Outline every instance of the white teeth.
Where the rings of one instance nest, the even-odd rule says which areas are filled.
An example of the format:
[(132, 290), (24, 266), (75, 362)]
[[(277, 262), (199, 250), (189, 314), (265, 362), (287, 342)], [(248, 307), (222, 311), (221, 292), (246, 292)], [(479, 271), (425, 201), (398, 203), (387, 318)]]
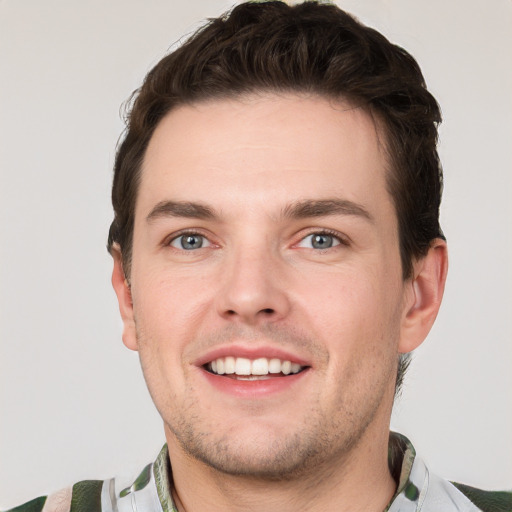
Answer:
[(241, 357), (236, 358), (231, 356), (223, 358), (219, 358), (210, 362), (208, 368), (214, 373), (219, 375), (228, 374), (235, 374), (239, 376), (266, 376), (270, 374), (282, 374), (286, 375), (299, 373), (303, 367), (297, 363), (293, 363), (288, 360), (281, 360), (277, 358), (259, 358), (252, 360)]
[(280, 373), (281, 371), (281, 361), (280, 359), (272, 358), (274, 359), (270, 359), (268, 367), (269, 373)]
[(297, 363), (291, 363), (291, 373), (294, 374), (299, 372), (301, 368), (301, 366)]
[[(235, 373), (238, 375), (251, 375), (251, 362), (249, 359), (243, 358), (236, 358), (235, 367)], [(217, 362), (219, 361), (218, 359)]]
[(233, 357), (226, 357), (224, 361), (224, 366), (225, 374), (231, 374), (235, 373), (235, 358)]
[(252, 375), (267, 375), (269, 372), (269, 364), (267, 359), (265, 358), (260, 358), (253, 361), (252, 362), (251, 370)]

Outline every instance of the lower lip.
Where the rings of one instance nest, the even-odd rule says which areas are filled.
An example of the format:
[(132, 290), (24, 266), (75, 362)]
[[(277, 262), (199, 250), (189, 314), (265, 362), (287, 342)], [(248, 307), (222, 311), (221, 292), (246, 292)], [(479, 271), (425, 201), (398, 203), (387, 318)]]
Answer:
[(259, 380), (241, 380), (214, 374), (202, 369), (201, 370), (204, 376), (210, 384), (222, 392), (241, 397), (250, 398), (257, 398), (285, 391), (296, 384), (303, 379), (310, 373), (308, 368), (299, 373), (286, 376), (272, 377)]

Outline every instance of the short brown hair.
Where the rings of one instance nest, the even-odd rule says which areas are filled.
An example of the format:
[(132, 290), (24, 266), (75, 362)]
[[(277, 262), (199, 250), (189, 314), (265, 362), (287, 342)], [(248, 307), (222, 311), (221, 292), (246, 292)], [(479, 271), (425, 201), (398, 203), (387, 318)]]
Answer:
[(280, 1), (242, 3), (226, 14), (211, 20), (179, 48), (163, 58), (147, 75), (141, 88), (133, 94), (134, 101), (127, 118), (127, 128), (115, 160), (112, 198), (115, 216), (108, 236), (108, 250), (116, 243), (120, 246), (125, 274), (129, 277), (130, 269), (135, 205), (142, 163), (149, 141), (156, 127), (165, 115), (177, 106), (212, 98), (232, 97), (256, 91), (302, 92), (349, 100), (368, 109), (383, 124), (391, 170), (387, 178), (389, 191), (394, 203), (398, 219), (401, 260), (404, 278), (411, 277), (413, 259), (425, 255), (433, 238), (443, 237), (439, 222), (439, 210), (442, 188), (442, 172), (437, 152), (437, 126), (442, 117), (435, 98), (428, 92), (420, 69), (413, 57), (402, 48), (389, 42), (382, 34), (364, 25), (333, 4), (310, 2), (292, 6)]

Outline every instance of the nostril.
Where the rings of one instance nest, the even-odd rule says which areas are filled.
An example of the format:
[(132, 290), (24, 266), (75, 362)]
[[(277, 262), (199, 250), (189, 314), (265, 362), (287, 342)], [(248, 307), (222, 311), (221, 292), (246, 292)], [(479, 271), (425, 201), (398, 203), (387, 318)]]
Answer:
[(223, 316), (233, 318), (238, 317), (255, 317), (253, 318), (259, 317), (264, 318), (269, 317), (269, 318), (273, 317), (277, 315), (277, 310), (273, 308), (264, 308), (251, 312), (245, 312), (241, 309), (242, 310), (232, 309), (228, 309), (223, 312)]

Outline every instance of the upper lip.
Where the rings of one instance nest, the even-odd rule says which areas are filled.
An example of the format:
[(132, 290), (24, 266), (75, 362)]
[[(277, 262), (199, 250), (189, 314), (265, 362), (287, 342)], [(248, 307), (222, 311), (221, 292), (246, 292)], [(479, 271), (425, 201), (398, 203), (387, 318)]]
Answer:
[(207, 364), (216, 359), (226, 357), (241, 357), (253, 360), (260, 358), (276, 358), (284, 361), (285, 360), (304, 366), (312, 366), (306, 359), (281, 348), (270, 346), (246, 346), (234, 343), (229, 345), (216, 347), (208, 351), (199, 357), (194, 363), (196, 366), (202, 366)]

